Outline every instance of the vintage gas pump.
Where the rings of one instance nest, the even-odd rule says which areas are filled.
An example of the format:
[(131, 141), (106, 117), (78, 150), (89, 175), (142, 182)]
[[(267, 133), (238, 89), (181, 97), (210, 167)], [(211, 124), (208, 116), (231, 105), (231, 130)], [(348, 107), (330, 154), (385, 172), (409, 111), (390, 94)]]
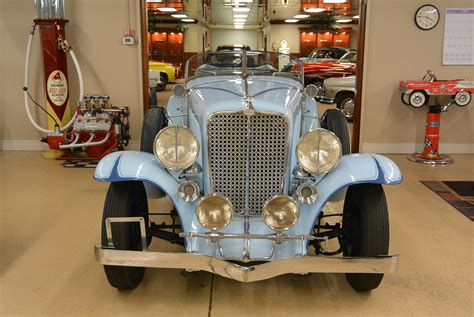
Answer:
[[(122, 150), (129, 142), (129, 107), (120, 107), (112, 106), (109, 95), (84, 95), (83, 80), (79, 63), (71, 47), (65, 39), (65, 26), (68, 21), (64, 19), (64, 0), (36, 0), (36, 18), (30, 31), (26, 53), (23, 94), (26, 113), (33, 126), (38, 130), (48, 135), (41, 140), (47, 143), (51, 150), (45, 157), (69, 160), (98, 160), (115, 149)], [(44, 82), (46, 101), (44, 107), (34, 100), (28, 90), (29, 65), (32, 42), (37, 25), (40, 29), (44, 68)], [(71, 57), (74, 63), (79, 80), (79, 96), (76, 107), (71, 118), (69, 86), (68, 85), (67, 54)], [(48, 115), (48, 129), (43, 128), (34, 120), (29, 107), (29, 99)]]

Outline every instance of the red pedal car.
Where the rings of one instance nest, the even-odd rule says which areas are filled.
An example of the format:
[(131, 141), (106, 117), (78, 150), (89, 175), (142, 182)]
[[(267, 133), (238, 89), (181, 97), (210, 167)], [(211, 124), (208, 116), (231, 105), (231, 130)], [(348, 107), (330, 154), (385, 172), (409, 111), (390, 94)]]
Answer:
[(413, 107), (418, 108), (428, 103), (430, 95), (451, 95), (455, 103), (459, 106), (467, 106), (471, 101), (471, 96), (474, 92), (474, 82), (461, 79), (451, 80), (438, 80), (432, 71), (428, 70), (422, 80), (417, 81), (405, 80), (399, 82), (399, 88), (402, 93), (401, 99), (404, 104), (413, 106)]

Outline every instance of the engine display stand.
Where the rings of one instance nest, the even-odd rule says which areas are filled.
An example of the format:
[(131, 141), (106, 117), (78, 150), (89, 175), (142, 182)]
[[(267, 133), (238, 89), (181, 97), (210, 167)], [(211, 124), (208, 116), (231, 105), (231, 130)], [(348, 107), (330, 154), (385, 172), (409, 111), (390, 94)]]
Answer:
[(424, 148), (422, 153), (414, 153), (407, 156), (407, 159), (414, 162), (427, 164), (434, 165), (441, 165), (453, 163), (454, 161), (450, 156), (438, 153), (439, 140), (440, 126), (441, 112), (443, 111), (443, 107), (439, 104), (430, 106), (427, 115), (425, 135)]

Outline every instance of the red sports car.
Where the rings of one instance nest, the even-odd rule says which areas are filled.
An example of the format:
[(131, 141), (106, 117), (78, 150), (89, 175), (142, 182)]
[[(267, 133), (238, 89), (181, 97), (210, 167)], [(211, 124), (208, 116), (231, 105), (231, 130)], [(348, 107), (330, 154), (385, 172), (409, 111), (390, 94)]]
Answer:
[[(328, 78), (341, 77), (351, 76), (356, 74), (356, 68), (357, 52), (351, 51), (342, 56), (339, 60), (333, 60), (318, 62), (307, 62), (303, 64), (304, 70), (304, 75), (305, 85), (313, 84), (321, 88), (323, 87), (323, 81)], [(299, 71), (300, 65), (296, 63), (293, 67), (293, 71)]]
[(471, 96), (474, 92), (474, 82), (461, 79), (451, 80), (438, 80), (432, 71), (428, 70), (426, 75), (420, 80), (405, 80), (399, 82), (399, 88), (402, 93), (401, 98), (403, 103), (418, 108), (428, 103), (430, 95), (451, 95), (458, 106), (465, 106), (469, 104), (471, 100)]

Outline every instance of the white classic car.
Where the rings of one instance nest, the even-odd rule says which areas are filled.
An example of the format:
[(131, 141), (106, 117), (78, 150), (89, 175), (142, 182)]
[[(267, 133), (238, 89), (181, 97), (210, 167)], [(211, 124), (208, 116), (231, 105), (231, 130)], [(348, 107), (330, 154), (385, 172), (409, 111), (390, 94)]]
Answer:
[[(94, 174), (96, 180), (110, 183), (103, 210), (101, 244), (95, 247), (96, 259), (103, 265), (109, 284), (118, 289), (136, 288), (144, 277), (145, 268), (177, 268), (189, 271), (205, 271), (243, 282), (263, 280), (284, 274), (303, 274), (313, 272), (345, 273), (349, 283), (356, 291), (368, 291), (378, 287), (385, 273), (395, 272), (398, 265), (398, 255), (389, 255), (389, 227), (388, 208), (382, 184), (398, 184), (403, 180), (400, 170), (390, 159), (376, 154), (351, 154), (347, 121), (340, 111), (331, 108), (319, 119), (315, 98), (318, 89), (314, 85), (303, 86), (303, 73), (277, 72), (278, 54), (251, 51), (209, 53), (193, 56), (186, 64), (185, 85), (176, 85), (166, 108), (152, 107), (144, 117), (139, 151), (114, 152), (101, 160)], [(148, 249), (153, 237), (183, 246), (182, 252), (156, 252)], [(174, 210), (149, 210), (148, 199), (165, 197), (171, 201)], [(322, 209), (336, 197), (345, 197), (344, 205), (335, 213), (328, 213)]]
[(344, 114), (348, 121), (352, 121), (354, 114), (355, 98), (355, 94), (356, 76), (349, 76), (347, 77), (330, 78), (325, 80), (324, 79), (323, 88), (318, 95), (316, 99), (320, 102), (329, 104), (336, 103), (336, 107)]

